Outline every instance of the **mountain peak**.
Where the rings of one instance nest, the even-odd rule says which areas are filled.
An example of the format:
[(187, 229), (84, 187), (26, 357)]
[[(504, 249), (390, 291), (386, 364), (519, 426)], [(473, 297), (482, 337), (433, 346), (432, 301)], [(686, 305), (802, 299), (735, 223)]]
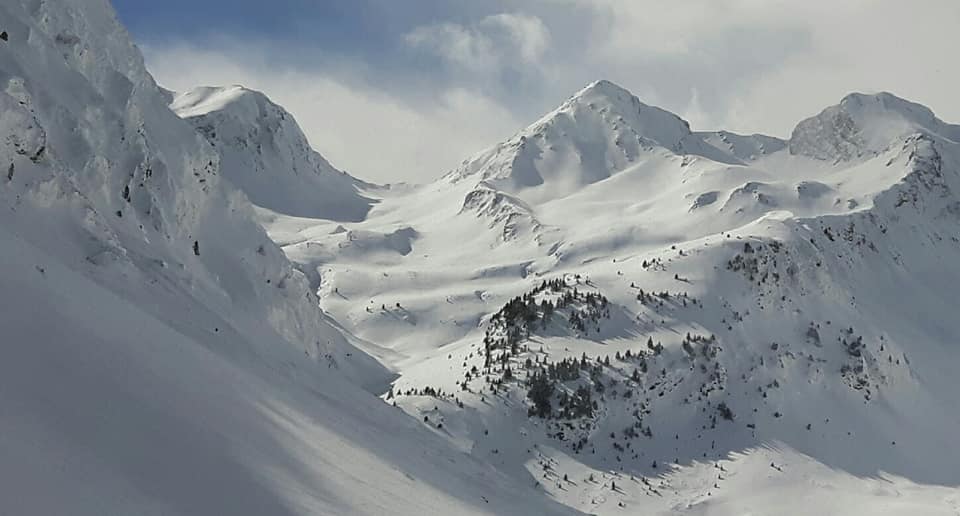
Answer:
[(220, 152), (225, 175), (244, 192), (255, 205), (285, 214), (342, 221), (362, 221), (372, 202), (359, 193), (360, 181), (334, 167), (312, 148), (293, 116), (262, 93), (239, 85), (220, 87), (199, 87), (176, 96), (171, 106), (175, 113), (187, 120)]
[[(608, 80), (602, 79), (591, 83), (579, 91), (551, 115), (575, 105), (587, 106), (602, 112), (611, 112), (624, 118), (626, 122), (640, 122), (645, 127), (650, 121), (659, 124), (664, 123), (682, 126), (684, 135), (690, 131), (688, 122), (671, 112), (658, 107), (645, 104), (628, 90)], [(657, 141), (662, 145), (665, 143)]]
[(938, 133), (946, 124), (937, 118), (931, 109), (923, 105), (902, 98), (888, 92), (881, 92), (873, 94), (855, 93), (847, 94), (840, 102), (840, 107), (846, 112), (864, 117), (883, 118), (900, 118), (918, 126)]
[(592, 98), (605, 97), (612, 100), (620, 100), (630, 102), (637, 99), (630, 91), (606, 79), (600, 79), (589, 84), (574, 95), (572, 99), (588, 99)]
[(790, 140), (790, 152), (826, 160), (845, 160), (881, 152), (895, 141), (910, 134), (920, 133), (938, 136), (953, 141), (960, 141), (960, 126), (944, 123), (928, 107), (904, 99), (888, 92), (869, 94), (855, 92), (847, 95), (836, 105), (828, 107), (815, 116), (802, 121), (795, 127)]
[(873, 107), (893, 111), (909, 112), (928, 115), (933, 118), (933, 112), (925, 106), (905, 99), (897, 96), (889, 92), (882, 91), (880, 92), (871, 94), (858, 92), (853, 92), (846, 95), (840, 102), (840, 106), (851, 107), (868, 108)]
[(601, 79), (593, 82), (577, 92), (559, 107), (546, 115), (521, 133), (528, 136), (535, 136), (558, 126), (574, 131), (582, 136), (584, 130), (596, 137), (596, 132), (601, 125), (605, 132), (615, 133), (625, 139), (639, 140), (645, 146), (657, 145), (676, 152), (679, 148), (681, 140), (691, 133), (688, 122), (671, 112), (642, 102), (628, 90), (610, 81)]
[(256, 103), (260, 101), (268, 101), (267, 97), (261, 93), (237, 84), (226, 86), (205, 86), (197, 87), (185, 92), (174, 94), (170, 108), (183, 118), (189, 118), (223, 110), (227, 106), (248, 98)]
[(598, 80), (583, 88), (558, 107), (510, 139), (473, 157), (447, 176), (456, 180), (474, 176), (482, 181), (495, 181), (497, 187), (513, 193), (523, 189), (538, 188), (540, 197), (560, 197), (573, 192), (585, 185), (599, 181), (638, 162), (644, 154), (660, 147), (674, 153), (683, 151), (684, 142), (691, 134), (688, 123), (673, 113), (643, 103), (627, 90), (607, 80)]

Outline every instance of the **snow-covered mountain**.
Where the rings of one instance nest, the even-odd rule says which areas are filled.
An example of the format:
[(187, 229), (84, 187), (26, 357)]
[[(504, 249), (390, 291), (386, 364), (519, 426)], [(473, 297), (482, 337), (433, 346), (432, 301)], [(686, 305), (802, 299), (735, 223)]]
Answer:
[[(692, 131), (680, 117), (647, 105), (612, 83), (600, 80), (509, 140), (474, 156), (436, 182), (412, 190), (370, 193), (379, 201), (362, 223), (345, 224), (278, 217), (267, 224), (268, 232), (300, 266), (319, 277), (321, 305), (351, 332), (389, 348), (378, 356), (401, 375), (384, 397), (460, 447), (578, 510), (591, 513), (716, 514), (900, 513), (953, 514), (960, 500), (953, 435), (960, 426), (953, 367), (960, 355), (954, 339), (960, 332), (948, 301), (960, 279), (952, 264), (960, 258), (960, 140), (956, 126), (939, 121), (930, 110), (888, 94), (854, 94), (798, 125), (790, 139)], [(815, 496), (832, 486), (830, 497)], [(392, 236), (406, 234), (401, 246)]]
[[(170, 95), (157, 87), (106, 0), (13, 0), (0, 3), (0, 200), (0, 330), (3, 354), (0, 372), (0, 513), (11, 514), (322, 514), (571, 512), (535, 497), (532, 488), (459, 451), (368, 391), (382, 392), (392, 377), (378, 362), (355, 347), (362, 342), (317, 308), (317, 297), (305, 277), (261, 229), (247, 196), (229, 181), (256, 188), (255, 174), (273, 173), (284, 185), (318, 189), (316, 214), (338, 213), (346, 220), (362, 218), (367, 202), (349, 188), (355, 183), (336, 172), (305, 146), (295, 125), (258, 96), (249, 100), (264, 110), (246, 133), (242, 128), (243, 100), (224, 107), (223, 131), (238, 138), (215, 146), (168, 107)], [(283, 198), (290, 190), (276, 189), (262, 201), (303, 200), (305, 210), (314, 208), (305, 198)], [(244, 155), (243, 137), (262, 145), (263, 153)], [(322, 192), (344, 196), (342, 205), (323, 204)]]
[(499, 189), (514, 193), (519, 190), (549, 190), (550, 195), (565, 195), (578, 191), (584, 186), (603, 180), (630, 167), (653, 149), (662, 149), (672, 153), (707, 157), (722, 163), (741, 164), (784, 147), (784, 142), (774, 138), (757, 135), (743, 136), (727, 133), (692, 132), (688, 122), (669, 112), (643, 103), (629, 92), (609, 81), (601, 80), (589, 85), (559, 107), (510, 139), (465, 161), (460, 167), (445, 177), (452, 182), (476, 179), (491, 183)]
[(237, 86), (216, 88), (204, 86), (176, 96), (171, 106), (178, 115), (190, 121), (219, 152), (224, 175), (246, 194), (255, 205), (289, 215), (354, 222), (363, 220), (370, 207), (370, 200), (359, 194), (358, 188), (370, 186), (334, 168), (318, 153), (312, 149), (292, 115), (260, 93)]
[(941, 121), (927, 108), (887, 94), (854, 94), (797, 125), (790, 139), (691, 130), (689, 123), (607, 81), (596, 81), (514, 137), (474, 156), (430, 185), (390, 187), (371, 185), (338, 171), (312, 149), (291, 115), (261, 94), (237, 86), (172, 93), (157, 87), (106, 0), (10, 0), (0, 8), (0, 149), (0, 317), (5, 353), (0, 365), (0, 512), (15, 514), (546, 514), (955, 514), (960, 510), (956, 336), (960, 334), (952, 303), (960, 278), (960, 127)]
[(794, 130), (789, 144), (791, 153), (805, 155), (825, 160), (848, 160), (876, 154), (889, 149), (890, 144), (897, 142), (904, 136), (911, 134), (937, 135), (952, 142), (960, 142), (960, 126), (945, 123), (936, 117), (929, 108), (897, 97), (886, 92), (873, 95), (850, 94), (837, 105), (829, 107), (816, 116), (803, 121)]

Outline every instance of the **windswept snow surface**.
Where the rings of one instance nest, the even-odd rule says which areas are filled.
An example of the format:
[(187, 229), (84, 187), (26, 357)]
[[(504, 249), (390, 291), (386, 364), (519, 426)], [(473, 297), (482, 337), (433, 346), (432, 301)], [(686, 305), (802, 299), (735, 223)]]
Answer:
[[(940, 121), (928, 109), (887, 94), (855, 94), (798, 125), (789, 141), (758, 135), (695, 132), (679, 117), (645, 104), (614, 84), (599, 80), (509, 140), (476, 155), (434, 183), (405, 189), (367, 188), (364, 194), (377, 200), (364, 222), (344, 223), (259, 213), (270, 235), (316, 284), (321, 307), (349, 331), (380, 346), (371, 351), (400, 375), (384, 396), (460, 449), (575, 509), (595, 514), (957, 514), (960, 453), (954, 443), (960, 420), (956, 375), (960, 329), (952, 302), (960, 277), (955, 264), (960, 258), (960, 147), (957, 126)], [(529, 379), (551, 370), (550, 418), (530, 414)], [(581, 393), (588, 392), (592, 410), (570, 413)], [(572, 297), (544, 321), (543, 302), (558, 303)], [(523, 295), (524, 312), (505, 308), (511, 299)]]

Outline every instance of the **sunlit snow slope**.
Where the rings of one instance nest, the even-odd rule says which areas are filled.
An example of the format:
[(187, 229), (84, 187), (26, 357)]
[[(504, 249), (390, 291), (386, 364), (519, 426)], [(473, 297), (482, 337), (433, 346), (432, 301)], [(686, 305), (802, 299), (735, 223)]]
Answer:
[(384, 396), (458, 447), (490, 463), (522, 485), (534, 482), (543, 495), (589, 513), (792, 514), (956, 514), (960, 497), (960, 452), (954, 443), (960, 420), (956, 374), (960, 330), (952, 300), (960, 280), (960, 127), (938, 120), (929, 109), (888, 94), (854, 94), (799, 124), (790, 139), (692, 131), (684, 119), (644, 103), (611, 82), (599, 80), (509, 140), (476, 155), (434, 183), (403, 189), (365, 188), (366, 195), (378, 201), (362, 223), (270, 216), (261, 218), (269, 232), (318, 287), (321, 306), (351, 332), (381, 347), (371, 350), (400, 375)]

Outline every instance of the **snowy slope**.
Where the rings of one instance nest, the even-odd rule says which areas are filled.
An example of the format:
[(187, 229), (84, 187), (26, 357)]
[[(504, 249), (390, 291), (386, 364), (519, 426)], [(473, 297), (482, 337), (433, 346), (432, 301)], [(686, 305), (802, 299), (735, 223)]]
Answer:
[(737, 164), (782, 147), (782, 142), (773, 138), (758, 136), (751, 137), (722, 133), (693, 133), (688, 122), (669, 112), (645, 104), (627, 91), (608, 81), (600, 80), (587, 86), (558, 108), (505, 142), (466, 160), (460, 167), (445, 177), (450, 182), (477, 180), (490, 183), (499, 189), (515, 194), (523, 191), (526, 197), (539, 200), (567, 195), (589, 185), (603, 180), (634, 165), (652, 150), (659, 148), (675, 153), (705, 156), (717, 161)]
[(219, 88), (201, 87), (176, 96), (171, 106), (176, 113), (190, 121), (221, 154), (221, 167), (226, 177), (246, 194), (254, 204), (289, 215), (356, 222), (363, 219), (370, 207), (370, 200), (361, 196), (357, 190), (363, 183), (331, 166), (321, 155), (312, 149), (292, 116), (260, 93), (237, 86)]
[[(562, 513), (546, 501), (516, 494), (518, 488), (496, 471), (424, 432), (415, 422), (338, 375), (336, 359), (327, 356), (318, 367), (291, 354), (282, 365), (248, 364), (223, 356), (253, 346), (246, 336), (197, 305), (175, 309), (165, 301), (157, 317), (7, 232), (0, 229), (0, 290), (18, 295), (0, 297), (0, 324), (4, 328), (5, 358), (0, 363), (0, 458), (0, 509), (8, 514), (254, 514), (419, 514), (428, 513), (525, 514), (544, 511)], [(199, 323), (220, 325), (217, 337), (206, 328), (181, 328)], [(276, 337), (269, 342), (278, 346), (285, 343)], [(159, 317), (176, 317), (175, 323)]]
[[(520, 483), (535, 481), (545, 495), (588, 513), (785, 514), (955, 514), (960, 496), (954, 436), (960, 424), (953, 367), (960, 355), (954, 339), (960, 332), (949, 301), (960, 280), (953, 265), (960, 257), (960, 147), (955, 126), (938, 120), (930, 110), (888, 94), (852, 95), (798, 126), (789, 142), (759, 135), (693, 132), (681, 118), (644, 104), (619, 87), (600, 80), (511, 139), (477, 155), (434, 183), (403, 191), (367, 190), (378, 202), (363, 222), (347, 224), (273, 216), (267, 231), (302, 268), (319, 279), (321, 306), (350, 331), (388, 348), (377, 355), (401, 375), (385, 396), (456, 446), (486, 460)], [(531, 414), (531, 378), (551, 370), (550, 417)], [(542, 302), (558, 303), (566, 295), (575, 296), (546, 318)], [(576, 295), (604, 296), (602, 309)], [(545, 281), (564, 281), (564, 288), (543, 287)], [(401, 246), (391, 235), (406, 234)]]
[[(570, 512), (453, 447), (369, 393), (383, 391), (393, 376), (355, 346), (361, 342), (320, 310), (308, 280), (264, 233), (245, 194), (223, 179), (229, 166), (262, 162), (237, 161), (214, 146), (169, 108), (170, 94), (157, 87), (106, 0), (14, 0), (0, 3), (0, 24), (9, 37), (0, 42), (0, 178), (0, 321), (4, 354), (0, 370), (0, 513), (22, 514), (374, 514)], [(307, 154), (304, 164), (323, 164)]]
[[(256, 354), (268, 354), (276, 347), (258, 344), (263, 333), (282, 336), (290, 353), (320, 350), (340, 357), (352, 347), (324, 318), (318, 318), (306, 281), (252, 219), (253, 211), (243, 195), (221, 181), (219, 156), (208, 143), (166, 107), (167, 98), (144, 69), (141, 57), (105, 3), (59, 2), (41, 5), (17, 2), (4, 7), (10, 35), (3, 57), (3, 154), (6, 172), (1, 193), (5, 207), (5, 229), (83, 273), (149, 307), (161, 295), (189, 297), (248, 333)], [(355, 360), (357, 370), (376, 376), (379, 367), (371, 360)], [(155, 285), (145, 290), (142, 281)]]
[(339, 172), (312, 150), (291, 116), (259, 93), (239, 87), (203, 88), (176, 95), (157, 87), (106, 0), (10, 0), (0, 6), (0, 122), (0, 317), (5, 355), (0, 364), (0, 512), (16, 514), (563, 514), (957, 514), (960, 509), (956, 335), (960, 333), (952, 301), (960, 281), (960, 127), (939, 120), (929, 109), (886, 93), (850, 96), (799, 124), (788, 141), (760, 135), (692, 131), (688, 123), (605, 80), (591, 84), (541, 119), (427, 186), (377, 187)]

